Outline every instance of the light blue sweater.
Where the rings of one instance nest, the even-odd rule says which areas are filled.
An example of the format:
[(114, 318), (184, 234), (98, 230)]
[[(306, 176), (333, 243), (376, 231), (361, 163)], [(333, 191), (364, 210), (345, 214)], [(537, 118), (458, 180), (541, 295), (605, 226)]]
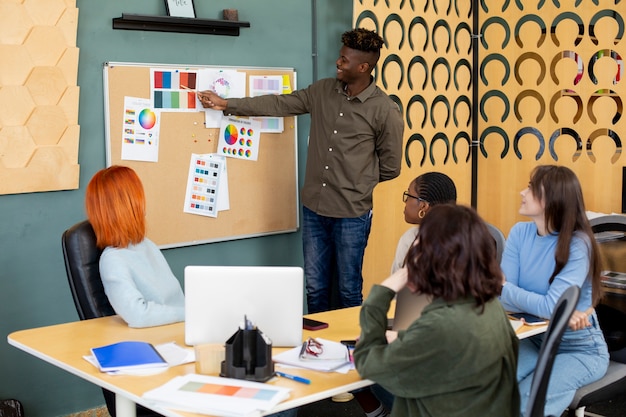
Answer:
[(157, 246), (146, 237), (142, 242), (136, 245), (130, 245), (126, 248), (107, 247), (103, 252), (99, 262), (101, 276), (106, 294), (115, 312), (125, 320), (130, 327), (148, 327), (184, 321), (184, 295), (179, 282), (172, 272), (167, 262)]
[(502, 289), (501, 300), (503, 305), (507, 311), (520, 312), (525, 312), (546, 318), (550, 317), (556, 303), (565, 290), (572, 285), (578, 285), (581, 289), (581, 295), (576, 310), (585, 311), (592, 305), (592, 293), (590, 271), (590, 249), (589, 241), (586, 235), (582, 233), (575, 233), (570, 246), (569, 261), (549, 285), (549, 279), (555, 267), (555, 254), (558, 235), (539, 236), (537, 232), (537, 228), (534, 222), (521, 222), (513, 226), (506, 242), (501, 264), (507, 283)]

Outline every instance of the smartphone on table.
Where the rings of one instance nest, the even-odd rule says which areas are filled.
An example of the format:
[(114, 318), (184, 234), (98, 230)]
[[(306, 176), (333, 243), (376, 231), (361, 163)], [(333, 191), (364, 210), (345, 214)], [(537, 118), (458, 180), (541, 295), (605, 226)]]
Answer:
[(318, 330), (322, 329), (327, 328), (329, 327), (328, 323), (308, 318), (303, 318), (303, 329), (308, 330)]

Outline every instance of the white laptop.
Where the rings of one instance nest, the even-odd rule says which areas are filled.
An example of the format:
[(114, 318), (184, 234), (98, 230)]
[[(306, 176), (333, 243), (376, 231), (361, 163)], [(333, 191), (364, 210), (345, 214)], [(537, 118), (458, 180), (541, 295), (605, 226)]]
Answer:
[(397, 293), (395, 311), (393, 321), (392, 330), (397, 331), (407, 329), (412, 322), (421, 316), (422, 310), (432, 301), (432, 297), (419, 293), (413, 293), (406, 287)]
[(185, 313), (185, 344), (190, 345), (209, 343), (225, 343), (238, 329), (246, 317), (271, 340), (274, 347), (290, 347), (302, 345), (302, 325), (304, 290), (303, 285), (303, 269), (298, 267), (245, 266), (187, 266), (184, 271)]

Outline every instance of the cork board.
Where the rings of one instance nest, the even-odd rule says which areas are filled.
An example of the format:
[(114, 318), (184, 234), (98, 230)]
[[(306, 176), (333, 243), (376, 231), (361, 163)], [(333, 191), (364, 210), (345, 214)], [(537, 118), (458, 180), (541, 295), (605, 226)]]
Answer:
[(185, 246), (296, 231), (299, 225), (297, 175), (297, 127), (295, 117), (285, 117), (283, 133), (262, 133), (259, 139), (258, 157), (256, 161), (226, 158), (228, 177), (229, 209), (219, 211), (216, 218), (184, 212), (185, 198), (191, 155), (216, 153), (220, 128), (205, 128), (204, 112), (161, 112), (158, 161), (150, 162), (122, 159), (122, 137), (125, 97), (150, 98), (150, 69), (179, 69), (192, 70), (204, 68), (245, 71), (248, 89), (250, 75), (266, 76), (273, 75), (289, 76), (292, 90), (296, 88), (296, 74), (293, 69), (283, 68), (195, 66), (166, 64), (110, 63), (103, 66), (107, 155), (107, 165), (124, 165), (133, 168), (141, 178), (146, 192), (148, 237), (162, 248)]

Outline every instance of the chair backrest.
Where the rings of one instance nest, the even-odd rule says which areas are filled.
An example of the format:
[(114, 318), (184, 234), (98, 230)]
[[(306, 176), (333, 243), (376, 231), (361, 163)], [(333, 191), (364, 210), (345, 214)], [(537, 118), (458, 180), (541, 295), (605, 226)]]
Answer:
[(524, 417), (544, 417), (544, 412), (548, 385), (555, 357), (563, 335), (568, 325), (569, 320), (575, 309), (580, 295), (580, 288), (576, 286), (570, 286), (562, 295), (557, 302), (553, 312), (539, 352), (537, 363), (532, 381), (528, 405)]
[(486, 223), (488, 229), (495, 241), (496, 245), (497, 254), (497, 258), (498, 264), (500, 264), (505, 243), (505, 238), (503, 232), (495, 226), (489, 223)]
[(67, 276), (77, 312), (81, 320), (114, 315), (115, 313), (106, 296), (99, 273), (99, 261), (102, 251), (96, 247), (96, 237), (91, 225), (87, 220), (74, 225), (64, 232), (62, 236), (62, 246)]

